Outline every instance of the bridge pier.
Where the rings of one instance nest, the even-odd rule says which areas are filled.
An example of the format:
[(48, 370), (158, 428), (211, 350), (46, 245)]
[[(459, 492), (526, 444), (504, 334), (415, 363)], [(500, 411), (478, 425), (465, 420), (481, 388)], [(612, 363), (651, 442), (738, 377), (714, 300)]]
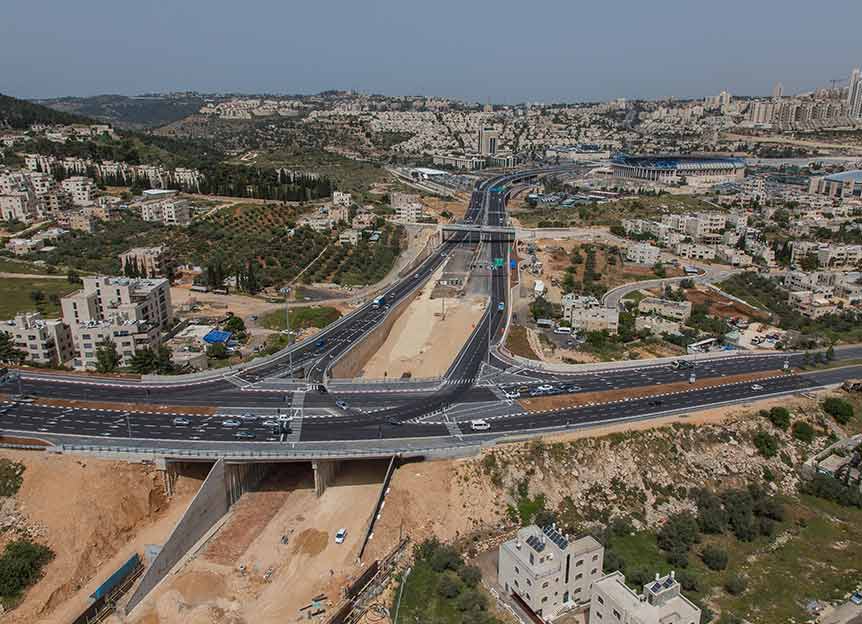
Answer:
[(318, 497), (322, 496), (328, 485), (335, 479), (339, 464), (338, 460), (313, 460), (312, 465), (314, 476), (315, 492)]

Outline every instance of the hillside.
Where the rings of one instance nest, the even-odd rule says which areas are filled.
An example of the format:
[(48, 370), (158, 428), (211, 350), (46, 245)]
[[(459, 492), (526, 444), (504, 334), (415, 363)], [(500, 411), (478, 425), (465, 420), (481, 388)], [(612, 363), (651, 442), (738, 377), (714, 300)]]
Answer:
[(159, 127), (182, 119), (198, 111), (203, 101), (199, 96), (192, 95), (162, 96), (146, 96), (134, 97), (107, 94), (90, 97), (67, 97), (38, 101), (43, 105), (57, 111), (82, 115), (110, 123), (116, 127), (131, 129), (141, 129)]
[(33, 123), (54, 124), (83, 124), (93, 123), (93, 121), (85, 117), (60, 111), (23, 100), (0, 94), (0, 127), (10, 127), (14, 129), (28, 129)]

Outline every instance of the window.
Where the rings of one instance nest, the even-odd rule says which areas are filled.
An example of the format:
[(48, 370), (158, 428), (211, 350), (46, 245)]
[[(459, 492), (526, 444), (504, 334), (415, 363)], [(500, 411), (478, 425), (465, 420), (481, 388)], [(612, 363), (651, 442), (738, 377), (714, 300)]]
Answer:
[(619, 620), (621, 619), (621, 615), (620, 614), (617, 610), (613, 610), (613, 615)]
[(535, 561), (534, 558), (534, 554), (531, 552), (529, 556), (530, 564), (533, 565), (534, 565)]
[(597, 571), (597, 568), (593, 568), (590, 573), (591, 575), (595, 575)]
[(547, 581), (542, 584), (542, 588), (547, 588), (549, 585), (549, 581), (548, 583)]
[(532, 583), (530, 579), (528, 577), (526, 580), (527, 585), (530, 586), (532, 585)]
[(598, 559), (598, 554), (594, 554), (596, 555), (593, 555), (592, 560), (593, 561), (597, 561)]
[(514, 566), (514, 570), (516, 574), (520, 574), (520, 568), (519, 570), (518, 566)]
[(576, 567), (582, 566), (584, 562), (585, 561), (581, 559), (576, 562)]
[(519, 583), (517, 579), (514, 579), (514, 583), (515, 587), (519, 587)]
[(547, 602), (548, 598), (549, 597), (545, 596), (541, 599), (542, 604), (543, 603)]
[(595, 614), (600, 620), (603, 619), (603, 614), (601, 612), (597, 611)]
[(603, 597), (600, 595), (596, 595), (598, 603), (603, 605), (604, 603)]
[(575, 580), (579, 580), (583, 577), (583, 573), (580, 573), (575, 576)]

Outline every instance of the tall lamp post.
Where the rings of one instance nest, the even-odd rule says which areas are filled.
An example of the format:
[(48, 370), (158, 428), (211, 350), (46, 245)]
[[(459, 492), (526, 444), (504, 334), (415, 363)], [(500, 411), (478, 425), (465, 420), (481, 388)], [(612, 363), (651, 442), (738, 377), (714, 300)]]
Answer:
[(293, 377), (292, 354), (292, 350), (290, 349), (292, 341), (292, 333), (290, 328), (289, 315), (289, 299), (290, 287), (283, 287), (280, 292), (285, 296), (285, 309), (286, 329), (288, 340), (289, 369), (291, 378)]
[(404, 588), (407, 582), (407, 580), (413, 568), (408, 567), (405, 572), (401, 586), (399, 590), (399, 594), (394, 617), (393, 624), (397, 624), (399, 611)]

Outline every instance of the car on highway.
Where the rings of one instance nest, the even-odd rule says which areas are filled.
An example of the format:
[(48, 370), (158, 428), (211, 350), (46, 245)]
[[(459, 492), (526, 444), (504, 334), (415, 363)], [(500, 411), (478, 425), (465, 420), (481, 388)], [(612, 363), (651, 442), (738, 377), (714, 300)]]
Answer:
[(227, 419), (222, 421), (222, 426), (232, 428), (240, 427), (242, 424), (240, 420), (234, 419)]
[(257, 436), (254, 432), (250, 431), (242, 430), (244, 431), (237, 431), (234, 435), (235, 438), (242, 439), (253, 439)]
[(685, 370), (692, 367), (691, 363), (685, 360), (674, 360), (669, 366), (674, 370)]
[(538, 386), (536, 389), (542, 392), (550, 392), (554, 390), (553, 386), (549, 384), (545, 384)]
[(521, 397), (521, 393), (517, 391), (507, 391), (504, 396), (508, 399), (517, 399)]
[(191, 424), (191, 419), (184, 417), (177, 417), (172, 420), (172, 424), (175, 426), (187, 426)]
[(529, 392), (529, 396), (532, 397), (536, 397), (543, 396), (547, 394), (547, 392), (539, 389), (534, 389)]
[(335, 544), (343, 544), (345, 540), (347, 532), (346, 528), (340, 528), (335, 535)]
[(505, 308), (505, 303), (501, 301), (501, 302), (498, 303), (498, 309), (499, 311), (503, 311)]
[(519, 386), (514, 390), (520, 393), (525, 393), (529, 391), (529, 387), (525, 385), (521, 385), (523, 386)]
[(14, 395), (10, 398), (13, 403), (32, 403), (36, 400), (32, 395), (28, 395), (24, 394), (25, 395), (17, 394), (19, 395)]
[(279, 421), (270, 419), (263, 421), (262, 424), (265, 427), (275, 427), (279, 426)]
[(327, 394), (328, 392), (327, 388), (322, 384), (318, 384), (317, 387), (317, 392), (321, 394)]
[(663, 404), (663, 401), (659, 399), (656, 399), (648, 401), (648, 406), (659, 406)]
[(581, 390), (581, 387), (576, 385), (567, 385), (569, 386), (565, 386), (565, 392), (571, 392), (569, 393), (577, 392)]
[(255, 421), (257, 420), (257, 416), (255, 414), (248, 412), (247, 412), (240, 415), (239, 418), (244, 421)]
[(387, 418), (387, 423), (394, 426), (401, 426), (403, 423), (401, 421), (394, 417), (391, 417)]
[(10, 409), (9, 406), (0, 406), (0, 415), (8, 413), (9, 409)]
[(756, 391), (760, 391), (764, 389), (764, 386), (763, 386), (759, 384), (754, 384), (752, 385), (751, 386), (751, 390)]
[(342, 400), (337, 400), (335, 403), (337, 407), (338, 407), (343, 410), (347, 410), (349, 406), (348, 405), (346, 401)]
[(486, 431), (491, 428), (490, 423), (483, 419), (476, 419), (470, 421), (470, 426), (471, 430), (476, 431)]

